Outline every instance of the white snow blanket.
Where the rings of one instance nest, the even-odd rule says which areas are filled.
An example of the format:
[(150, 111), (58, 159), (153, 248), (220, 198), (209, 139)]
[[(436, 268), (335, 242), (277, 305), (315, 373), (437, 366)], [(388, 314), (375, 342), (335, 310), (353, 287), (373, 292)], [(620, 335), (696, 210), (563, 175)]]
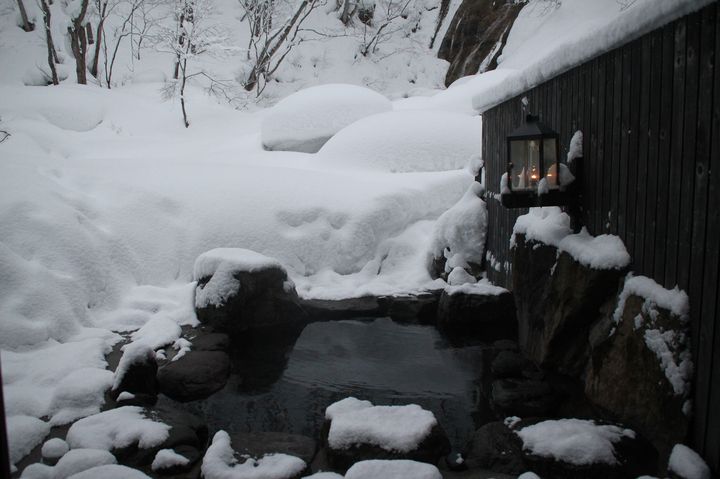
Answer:
[(244, 457), (241, 463), (235, 458), (229, 435), (221, 430), (216, 433), (210, 446), (207, 450), (203, 459), (201, 470), (204, 479), (289, 479), (296, 476), (306, 468), (306, 464), (302, 459), (285, 454), (269, 454), (259, 458)]
[(441, 473), (434, 465), (408, 460), (369, 460), (356, 463), (346, 472), (345, 479), (376, 479), (380, 478), (387, 479), (442, 479)]
[(326, 411), (326, 418), (331, 420), (328, 436), (328, 444), (335, 449), (346, 449), (359, 444), (368, 444), (376, 446), (388, 451), (408, 452), (414, 450), (430, 433), (433, 427), (437, 425), (437, 421), (433, 413), (413, 404), (404, 406), (373, 406), (366, 401), (359, 401), (353, 398), (349, 398), (328, 407)]
[(304, 89), (286, 97), (272, 107), (262, 122), (261, 132), (263, 147), (269, 150), (280, 150), (315, 153), (336, 133), (356, 121), (371, 115), (392, 110), (392, 103), (382, 95), (372, 90), (358, 86), (341, 84), (327, 84)]
[(585, 466), (595, 464), (608, 464), (613, 465), (618, 463), (613, 444), (623, 437), (635, 438), (635, 434), (632, 430), (610, 425), (597, 425), (594, 421), (575, 419), (562, 419), (545, 421), (514, 431), (523, 440), (523, 449), (532, 454), (580, 466)]

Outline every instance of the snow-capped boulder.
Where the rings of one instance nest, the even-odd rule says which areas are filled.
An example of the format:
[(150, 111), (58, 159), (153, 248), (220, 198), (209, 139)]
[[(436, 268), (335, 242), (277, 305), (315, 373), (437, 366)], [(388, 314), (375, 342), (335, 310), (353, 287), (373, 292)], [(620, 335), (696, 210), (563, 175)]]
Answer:
[(177, 401), (183, 402), (204, 399), (223, 388), (227, 381), (230, 369), (230, 362), (228, 354), (222, 351), (189, 351), (177, 360), (169, 362), (159, 369), (157, 376), (160, 392)]
[(479, 118), (459, 114), (434, 111), (395, 111), (371, 116), (355, 122), (339, 132), (328, 141), (318, 153), (318, 161), (326, 165), (346, 169), (367, 169), (386, 172), (420, 172), (453, 170), (465, 167), (471, 157), (479, 152), (481, 147), (481, 127)]
[(357, 462), (375, 459), (393, 460), (404, 459), (436, 464), (440, 458), (450, 452), (450, 444), (445, 432), (437, 421), (433, 413), (413, 404), (402, 406), (374, 406), (368, 401), (360, 401), (354, 398), (347, 398), (329, 406), (326, 411), (326, 423), (323, 434), (327, 449), (328, 462), (336, 469), (346, 470)]
[(197, 282), (195, 297), (195, 306), (198, 319), (218, 331), (232, 335), (247, 331), (277, 326), (286, 326), (301, 322), (305, 315), (300, 306), (294, 285), (288, 278), (286, 270), (277, 260), (249, 250), (238, 248), (217, 248), (202, 254), (197, 259), (194, 266), (194, 278)]
[(150, 346), (142, 342), (130, 343), (123, 348), (123, 354), (116, 369), (111, 393), (113, 397), (117, 398), (121, 393), (126, 392), (136, 396), (141, 395), (149, 397), (153, 397), (157, 395), (158, 390), (156, 377), (158, 368), (155, 352)]
[(393, 479), (442, 479), (441, 473), (434, 465), (410, 460), (369, 460), (356, 463), (346, 472), (345, 479), (376, 479), (380, 478)]
[(392, 110), (392, 103), (382, 95), (364, 87), (346, 84), (325, 84), (301, 90), (283, 99), (272, 108), (263, 121), (261, 129), (262, 142), (264, 149), (315, 153), (335, 134), (347, 126), (367, 116)]
[(514, 338), (517, 327), (515, 316), (515, 308), (512, 294), (506, 290), (488, 283), (486, 279), (476, 283), (467, 283), (457, 286), (450, 286), (445, 289), (440, 298), (437, 313), (437, 326), (446, 332), (453, 333), (479, 335), (486, 339)]
[(589, 347), (587, 341), (591, 330), (602, 316), (601, 310), (612, 302), (622, 278), (627, 271), (630, 258), (620, 238), (610, 235), (592, 236), (585, 230), (572, 235), (569, 216), (556, 208), (531, 209), (529, 213), (518, 218), (513, 231), (513, 289), (517, 311), (520, 345), (529, 357), (543, 366), (571, 376), (581, 376), (587, 363)]
[(610, 411), (620, 420), (652, 440), (662, 457), (667, 457), (672, 447), (685, 438), (690, 422), (689, 398), (693, 368), (689, 340), (689, 297), (679, 289), (667, 290), (647, 277), (635, 276), (626, 280), (614, 311), (607, 320), (609, 330), (603, 330), (593, 348), (585, 384), (585, 391), (589, 399), (603, 408)]
[(678, 444), (673, 447), (668, 463), (668, 476), (672, 479), (710, 479), (712, 476), (711, 470), (697, 452), (682, 444)]
[(253, 432), (251, 433), (235, 433), (230, 436), (233, 450), (240, 455), (247, 455), (255, 458), (259, 458), (269, 454), (279, 453), (288, 455), (302, 459), (307, 465), (313, 462), (317, 449), (317, 444), (315, 440), (309, 437), (296, 434), (292, 434), (281, 432)]

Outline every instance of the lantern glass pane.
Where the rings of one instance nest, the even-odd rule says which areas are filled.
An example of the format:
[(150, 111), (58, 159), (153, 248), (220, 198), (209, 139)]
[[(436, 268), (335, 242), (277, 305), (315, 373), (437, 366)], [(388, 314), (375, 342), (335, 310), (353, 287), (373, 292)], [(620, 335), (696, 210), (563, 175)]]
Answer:
[(520, 190), (527, 189), (535, 189), (540, 179), (539, 162), (539, 142), (536, 140), (515, 140), (510, 142), (510, 159), (514, 165), (512, 173), (512, 188)]
[(545, 176), (549, 188), (558, 188), (557, 163), (558, 159), (557, 154), (557, 142), (555, 138), (543, 139), (543, 162), (547, 172)]

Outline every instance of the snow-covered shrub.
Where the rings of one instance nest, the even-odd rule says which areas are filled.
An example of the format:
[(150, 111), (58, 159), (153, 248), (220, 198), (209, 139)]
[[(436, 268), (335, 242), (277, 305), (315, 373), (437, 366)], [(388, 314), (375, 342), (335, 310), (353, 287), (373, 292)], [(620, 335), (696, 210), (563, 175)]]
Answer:
[(478, 153), (481, 147), (480, 122), (478, 118), (455, 113), (422, 111), (396, 111), (371, 116), (358, 121), (342, 130), (329, 140), (318, 153), (322, 162), (345, 168), (369, 169), (392, 172), (441, 171), (459, 169), (466, 166), (470, 157)]
[[(434, 274), (443, 275), (443, 271), (438, 271), (440, 264), (446, 274), (459, 267), (474, 272), (478, 271), (483, 259), (487, 226), (487, 210), (485, 202), (480, 196), (482, 192), (482, 186), (474, 181), (460, 201), (440, 216), (436, 223), (430, 250), (432, 262), (438, 266)], [(456, 278), (460, 273), (455, 273)]]
[(382, 95), (364, 87), (342, 84), (327, 84), (304, 89), (285, 98), (273, 107), (263, 121), (261, 129), (263, 147), (268, 150), (279, 150), (315, 153), (335, 134), (347, 126), (367, 116), (392, 110), (392, 103)]

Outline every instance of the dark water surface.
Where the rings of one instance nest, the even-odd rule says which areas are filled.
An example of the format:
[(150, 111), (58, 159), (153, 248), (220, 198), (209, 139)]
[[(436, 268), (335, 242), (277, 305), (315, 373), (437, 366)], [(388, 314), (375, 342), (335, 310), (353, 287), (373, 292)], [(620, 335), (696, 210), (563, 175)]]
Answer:
[[(247, 375), (232, 374), (226, 387), (206, 400), (194, 402), (183, 406), (206, 418), (211, 431), (223, 429), (229, 432), (278, 431), (301, 434), (317, 438), (323, 421), (325, 408), (331, 403), (349, 396), (366, 399), (378, 405), (418, 404), (434, 413), (448, 434), (454, 447), (461, 448), (475, 429), (475, 424), (485, 422), (488, 410), (479, 388), (483, 365), (482, 355), (485, 348), (481, 345), (452, 347), (433, 326), (399, 324), (385, 318), (365, 321), (358, 320), (312, 323), (304, 329), (289, 354), (286, 367), (277, 381), (264, 387), (248, 386)], [(263, 374), (261, 364), (250, 373)]]

